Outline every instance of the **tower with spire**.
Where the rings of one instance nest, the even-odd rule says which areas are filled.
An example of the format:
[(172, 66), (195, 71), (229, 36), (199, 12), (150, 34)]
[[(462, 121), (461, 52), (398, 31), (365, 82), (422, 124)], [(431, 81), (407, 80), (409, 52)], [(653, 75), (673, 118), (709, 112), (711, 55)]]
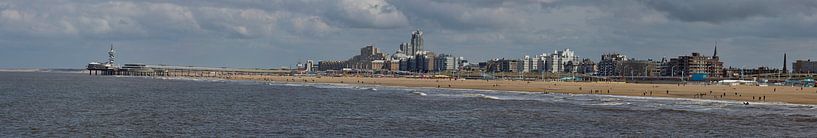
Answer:
[(712, 57), (714, 58), (718, 58), (717, 51), (717, 40), (714, 45), (714, 52)]
[(109, 56), (108, 62), (106, 64), (114, 65), (115, 59), (115, 51), (113, 45), (114, 44), (111, 44), (110, 49), (108, 52)]
[(783, 64), (783, 68), (782, 70), (784, 74), (787, 74), (788, 73), (787, 60), (787, 53), (784, 53)]

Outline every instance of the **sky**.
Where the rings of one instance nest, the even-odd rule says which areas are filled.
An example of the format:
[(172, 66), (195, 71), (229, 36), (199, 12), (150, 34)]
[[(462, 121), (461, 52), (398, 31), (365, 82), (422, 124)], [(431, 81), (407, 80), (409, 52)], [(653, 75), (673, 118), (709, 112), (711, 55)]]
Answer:
[(813, 0), (508, 0), (256, 0), (144, 0), (122, 1), (94, 0), (2, 0), (0, 4), (0, 68), (82, 68), (89, 62), (106, 60), (108, 47), (113, 44), (117, 50), (117, 62), (220, 67), (264, 68), (289, 66), (303, 60), (344, 60), (359, 53), (359, 49), (371, 43), (389, 55), (394, 53), (401, 42), (409, 42), (411, 30), (423, 29), (426, 50), (460, 56), (475, 62), (496, 58), (514, 59), (529, 55), (538, 55), (568, 48), (576, 52), (578, 56), (598, 61), (603, 53), (620, 53), (636, 59), (661, 59), (698, 52), (711, 57), (715, 41), (718, 43), (718, 53), (725, 65), (737, 67), (782, 66), (783, 53), (788, 53), (790, 63), (795, 59), (817, 59), (817, 1)]

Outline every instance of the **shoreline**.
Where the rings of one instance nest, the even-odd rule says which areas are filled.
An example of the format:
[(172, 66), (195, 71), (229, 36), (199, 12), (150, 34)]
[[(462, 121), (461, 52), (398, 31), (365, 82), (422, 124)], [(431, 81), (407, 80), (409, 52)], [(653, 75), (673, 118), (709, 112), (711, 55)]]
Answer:
[(392, 78), (339, 77), (286, 76), (269, 76), (237, 75), (223, 78), (229, 80), (241, 80), (270, 81), (292, 83), (312, 83), (345, 84), (412, 87), (421, 88), (445, 88), (475, 90), (490, 90), (541, 93), (584, 94), (657, 98), (678, 98), (758, 103), (781, 103), (794, 104), (817, 105), (817, 88), (805, 88), (785, 86), (769, 86), (765, 87), (755, 86), (704, 85), (651, 84), (637, 84), (617, 82), (553, 82), (531, 81), (489, 80), (460, 80), (438, 79)]
[[(745, 102), (751, 102), (751, 104), (768, 105), (777, 105), (800, 106), (817, 106), (817, 104), (811, 104), (793, 103), (770, 101), (746, 101), (723, 99), (703, 99), (697, 98), (669, 97), (663, 97), (631, 96), (623, 95), (601, 94), (568, 93), (556, 92), (544, 93), (547, 94), (553, 94), (576, 95), (589, 95), (622, 98), (646, 99), (651, 100), (673, 100), (696, 101), (716, 102), (723, 103), (732, 103), (739, 104)], [(452, 88), (420, 87), (415, 87), (392, 85), (368, 84), (360, 84), (338, 83), (323, 83), (317, 82), (313, 83), (311, 82), (307, 83), (301, 82), (293, 82), (267, 81), (257, 81), (259, 82), (272, 82), (278, 84), (308, 84), (303, 86), (307, 86), (310, 84), (317, 84), (342, 86), (355, 86), (378, 87), (405, 88), (437, 89), (442, 89), (464, 91), (491, 91), (505, 93), (537, 93), (535, 92), (524, 91), (502, 90), (471, 89), (465, 88)], [(247, 81), (242, 79), (224, 79), (227, 80), (232, 80)], [(258, 80), (251, 80), (256, 81)]]

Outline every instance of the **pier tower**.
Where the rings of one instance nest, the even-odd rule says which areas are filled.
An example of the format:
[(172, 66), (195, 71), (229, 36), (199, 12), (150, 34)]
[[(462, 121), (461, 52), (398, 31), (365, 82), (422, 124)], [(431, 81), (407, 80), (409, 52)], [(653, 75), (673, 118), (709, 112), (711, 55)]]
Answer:
[(119, 69), (115, 64), (115, 53), (116, 53), (113, 47), (112, 43), (108, 52), (108, 61), (103, 63), (96, 62), (92, 62), (88, 64), (86, 69), (89, 70), (89, 74), (94, 74), (111, 75), (115, 75)]
[(109, 57), (108, 60), (107, 64), (109, 64), (113, 66), (115, 61), (115, 51), (113, 45), (114, 44), (111, 44), (110, 49), (108, 52)]

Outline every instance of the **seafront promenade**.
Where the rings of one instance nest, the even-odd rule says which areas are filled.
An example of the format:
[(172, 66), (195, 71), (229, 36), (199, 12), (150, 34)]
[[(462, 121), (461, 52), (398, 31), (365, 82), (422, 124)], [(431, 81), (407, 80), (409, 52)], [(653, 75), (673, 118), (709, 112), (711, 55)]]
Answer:
[(817, 104), (817, 88), (806, 88), (786, 86), (745, 86), (685, 84), (639, 84), (615, 82), (560, 82), (530, 81), (492, 80), (466, 80), (399, 78), (379, 78), (357, 77), (314, 77), (280, 76), (242, 75), (235, 75), (233, 76), (226, 76), (221, 78), (233, 80), (245, 80), (268, 81), (295, 83), (327, 83), (372, 85), (418, 87), (445, 88), (492, 90), (515, 91), (542, 93), (596, 94), (611, 95), (657, 97), (685, 98), (719, 100), (727, 100), (754, 103), (755, 102), (781, 102), (799, 104)]

